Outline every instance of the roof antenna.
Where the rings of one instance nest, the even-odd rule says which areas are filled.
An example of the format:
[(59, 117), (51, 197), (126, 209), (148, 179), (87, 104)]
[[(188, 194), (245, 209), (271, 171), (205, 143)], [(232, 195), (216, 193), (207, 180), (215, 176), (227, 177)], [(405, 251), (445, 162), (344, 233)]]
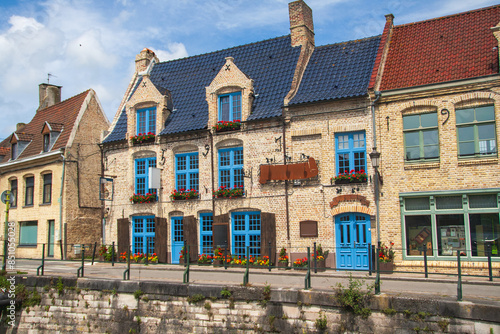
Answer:
[(50, 81), (50, 77), (54, 77), (57, 78), (57, 76), (53, 75), (50, 73), (48, 73), (47, 78), (47, 82), (49, 85)]

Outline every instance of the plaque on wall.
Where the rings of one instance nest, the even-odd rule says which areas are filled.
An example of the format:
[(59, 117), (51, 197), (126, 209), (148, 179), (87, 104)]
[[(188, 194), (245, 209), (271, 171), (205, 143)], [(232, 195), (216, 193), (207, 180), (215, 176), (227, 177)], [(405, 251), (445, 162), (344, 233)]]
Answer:
[(318, 235), (318, 228), (317, 221), (307, 220), (306, 221), (302, 221), (298, 224), (300, 224), (300, 236), (303, 237), (317, 237)]

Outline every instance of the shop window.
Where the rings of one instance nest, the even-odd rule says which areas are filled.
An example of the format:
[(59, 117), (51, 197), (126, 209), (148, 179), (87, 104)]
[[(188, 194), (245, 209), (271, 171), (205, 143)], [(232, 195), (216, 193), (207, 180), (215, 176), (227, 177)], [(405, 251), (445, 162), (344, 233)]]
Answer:
[(20, 226), (19, 243), (20, 246), (36, 246), (37, 244), (37, 221), (28, 221), (24, 222), (20, 222)]

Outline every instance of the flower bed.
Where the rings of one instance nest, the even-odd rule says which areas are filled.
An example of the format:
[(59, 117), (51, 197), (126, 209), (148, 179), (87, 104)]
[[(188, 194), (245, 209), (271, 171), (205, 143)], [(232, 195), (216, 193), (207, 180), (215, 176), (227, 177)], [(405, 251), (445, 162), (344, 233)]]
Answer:
[[(133, 261), (137, 263), (158, 263), (158, 257), (156, 253), (148, 254), (138, 253), (134, 253), (136, 254), (130, 254), (130, 258), (131, 262)], [(124, 253), (120, 253), (120, 260), (126, 261), (126, 257), (127, 253), (125, 251)]]
[(195, 199), (199, 198), (199, 194), (197, 190), (193, 189), (189, 189), (189, 190), (182, 188), (178, 190), (180, 191), (174, 190), (170, 195), (170, 197), (172, 201), (179, 200), (184, 200)]
[(233, 198), (242, 197), (244, 194), (244, 190), (242, 185), (237, 187), (231, 188), (227, 188), (226, 186), (222, 186), (217, 190), (213, 192), (213, 197), (216, 198)]
[(340, 173), (335, 177), (331, 178), (331, 183), (339, 184), (356, 183), (366, 183), (367, 181), (367, 175), (365, 171), (361, 170), (357, 172), (354, 170), (349, 171), (347, 170), (346, 169), (344, 173)]
[(303, 268), (307, 267), (308, 263), (308, 260), (305, 256), (304, 258), (300, 259), (302, 258), (296, 259), (293, 263), (293, 267), (296, 268)]
[(135, 194), (130, 197), (130, 201), (134, 203), (151, 203), (156, 202), (157, 198), (156, 193), (148, 193), (146, 194)]
[(229, 131), (238, 130), (241, 128), (241, 124), (240, 120), (236, 120), (234, 121), (219, 121), (213, 128), (214, 131), (217, 132), (224, 132)]
[(149, 133), (139, 133), (139, 134), (135, 136), (131, 136), (130, 139), (132, 140), (133, 144), (150, 143), (155, 141), (155, 134), (151, 132), (147, 132)]

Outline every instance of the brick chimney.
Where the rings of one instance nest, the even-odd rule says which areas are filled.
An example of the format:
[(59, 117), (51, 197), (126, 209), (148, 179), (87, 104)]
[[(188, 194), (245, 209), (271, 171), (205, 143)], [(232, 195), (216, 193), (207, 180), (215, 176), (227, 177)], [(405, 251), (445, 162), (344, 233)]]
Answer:
[(291, 39), (292, 47), (300, 46), (304, 46), (309, 43), (313, 46), (315, 45), (314, 38), (314, 30), (312, 12), (311, 8), (302, 0), (298, 0), (289, 3), (289, 13), (290, 23)]
[(148, 68), (150, 64), (153, 59), (157, 64), (159, 61), (155, 54), (152, 50), (145, 48), (136, 56), (135, 62), (136, 64), (136, 72), (139, 73), (143, 72), (148, 69)]
[(58, 86), (50, 84), (43, 83), (39, 85), (39, 106), (38, 111), (61, 102), (61, 90), (62, 86)]

